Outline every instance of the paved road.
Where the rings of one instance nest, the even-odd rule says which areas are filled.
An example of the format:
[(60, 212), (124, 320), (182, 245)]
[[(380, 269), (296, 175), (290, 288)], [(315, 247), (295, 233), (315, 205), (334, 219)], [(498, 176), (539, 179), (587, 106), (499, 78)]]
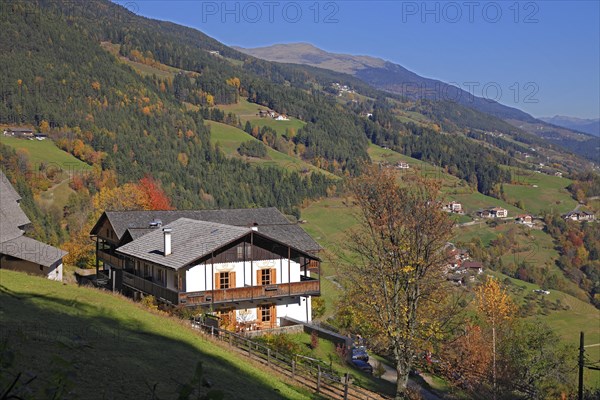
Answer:
[[(414, 381), (409, 378), (409, 386), (414, 389), (417, 389), (421, 395), (425, 400), (442, 400), (442, 398), (430, 391), (424, 388)], [(384, 379), (395, 384), (397, 380), (397, 374), (395, 370), (386, 364), (382, 363), (383, 367), (385, 368), (385, 372), (382, 376), (382, 379)], [(368, 362), (375, 368), (375, 361), (372, 359)]]

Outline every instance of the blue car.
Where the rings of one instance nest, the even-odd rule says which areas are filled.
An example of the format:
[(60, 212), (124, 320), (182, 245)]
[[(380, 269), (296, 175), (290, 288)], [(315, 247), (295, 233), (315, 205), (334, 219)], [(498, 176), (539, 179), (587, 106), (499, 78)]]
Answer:
[(361, 347), (356, 347), (352, 349), (352, 360), (360, 360), (365, 362), (369, 362), (369, 357), (367, 352), (364, 346), (359, 346)]
[(354, 367), (360, 370), (369, 374), (373, 374), (373, 367), (368, 363), (364, 361), (356, 359), (357, 360), (352, 360), (352, 365), (353, 363)]

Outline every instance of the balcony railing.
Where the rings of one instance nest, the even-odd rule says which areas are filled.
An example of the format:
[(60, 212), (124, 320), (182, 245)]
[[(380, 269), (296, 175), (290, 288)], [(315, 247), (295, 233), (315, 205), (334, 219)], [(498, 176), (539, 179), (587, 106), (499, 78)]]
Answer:
[(124, 271), (123, 272), (123, 284), (129, 287), (143, 292), (147, 294), (152, 295), (158, 299), (169, 302), (175, 305), (177, 305), (179, 301), (179, 293), (159, 285), (151, 281)]
[(114, 255), (112, 255), (104, 251), (98, 249), (97, 253), (97, 257), (105, 262), (116, 268), (118, 268), (122, 269), (124, 264), (124, 260)]
[(320, 295), (320, 282), (316, 279), (310, 279), (299, 282), (287, 283), (259, 286), (245, 287), (196, 292), (178, 292), (162, 286), (142, 277), (137, 276), (123, 270), (123, 285), (156, 297), (157, 299), (169, 302), (174, 305), (181, 304), (188, 306), (206, 305), (215, 304), (223, 304), (242, 301), (275, 299), (293, 296), (307, 296)]
[(259, 286), (255, 286), (215, 290), (209, 291), (179, 293), (179, 299), (180, 303), (190, 306), (197, 305), (220, 304), (243, 301), (254, 300), (274, 299), (292, 296), (305, 296), (320, 295), (320, 282), (316, 279), (304, 280), (306, 281)]

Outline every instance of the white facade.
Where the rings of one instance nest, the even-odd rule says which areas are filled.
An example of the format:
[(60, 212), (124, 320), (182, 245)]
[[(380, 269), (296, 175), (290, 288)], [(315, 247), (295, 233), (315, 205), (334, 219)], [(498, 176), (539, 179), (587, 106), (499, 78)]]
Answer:
[[(264, 269), (275, 269), (275, 284), (281, 284), (301, 282), (301, 269), (300, 264), (294, 261), (289, 261), (289, 280), (288, 276), (288, 259), (275, 259), (271, 260), (223, 263), (207, 264), (199, 264), (185, 271), (186, 292), (198, 292), (215, 290), (217, 286), (214, 280), (215, 274), (223, 272), (235, 272), (235, 282), (230, 282), (230, 288), (241, 288), (249, 286), (257, 286), (257, 271)], [(301, 296), (297, 303), (285, 304), (276, 306), (277, 326), (281, 317), (289, 317), (302, 321), (311, 322), (311, 296), (305, 297)], [(258, 320), (257, 307), (244, 309), (239, 309), (235, 311), (236, 320), (241, 323)]]
[(231, 283), (231, 288), (239, 288), (247, 286), (256, 286), (256, 271), (264, 269), (275, 269), (275, 284), (300, 282), (301, 271), (299, 263), (292, 261), (289, 262), (290, 278), (288, 281), (288, 259), (278, 259), (276, 260), (253, 261), (251, 266), (251, 261), (241, 262), (206, 264), (200, 264), (191, 268), (186, 271), (186, 292), (205, 291), (215, 290), (217, 286), (214, 282), (214, 274), (221, 272), (235, 272), (235, 283)]

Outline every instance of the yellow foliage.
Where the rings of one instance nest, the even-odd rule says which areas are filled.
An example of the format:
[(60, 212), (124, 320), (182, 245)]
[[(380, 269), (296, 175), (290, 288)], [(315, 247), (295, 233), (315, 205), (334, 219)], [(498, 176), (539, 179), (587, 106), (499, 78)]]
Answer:
[(188, 165), (189, 161), (189, 159), (186, 153), (179, 153), (177, 158), (180, 164), (184, 167), (185, 167)]
[(502, 288), (497, 280), (491, 277), (489, 277), (484, 284), (477, 288), (475, 292), (479, 310), (485, 317), (492, 326), (511, 319), (515, 312), (515, 306), (505, 289)]
[(50, 128), (48, 121), (44, 120), (42, 120), (39, 125), (39, 128), (42, 133), (48, 133)]
[(207, 93), (206, 96), (205, 95), (207, 105), (210, 107), (214, 106), (214, 96), (210, 94)]

